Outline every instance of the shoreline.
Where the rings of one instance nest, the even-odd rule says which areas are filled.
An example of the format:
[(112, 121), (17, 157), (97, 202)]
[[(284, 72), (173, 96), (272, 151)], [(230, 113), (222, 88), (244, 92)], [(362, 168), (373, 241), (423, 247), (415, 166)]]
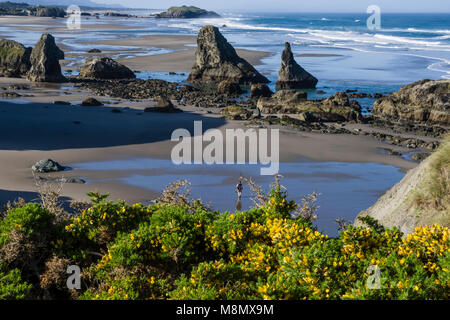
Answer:
[[(218, 128), (223, 131), (229, 128), (247, 128), (242, 121), (226, 120), (217, 115), (215, 110), (176, 105), (185, 113), (179, 114), (155, 114), (142, 112), (147, 107), (155, 105), (151, 98), (137, 101), (100, 96), (69, 83), (61, 84), (47, 84), (31, 83), (25, 79), (0, 78), (0, 87), (16, 84), (30, 86), (29, 90), (16, 91), (24, 96), (18, 99), (0, 102), (0, 131), (5, 138), (0, 140), (0, 153), (3, 159), (0, 174), (3, 178), (0, 182), (0, 202), (4, 202), (12, 192), (20, 192), (25, 195), (36, 192), (30, 166), (41, 159), (50, 158), (64, 165), (85, 162), (141, 158), (168, 159), (174, 143), (169, 140), (171, 132), (178, 127), (192, 129), (194, 120), (203, 120), (206, 128)], [(398, 156), (383, 154), (384, 147), (402, 153), (412, 150), (360, 135), (296, 132), (285, 127), (272, 126), (281, 129), (280, 142), (280, 162), (290, 162), (305, 159), (315, 162), (380, 163), (398, 168), (403, 171), (413, 168), (418, 164)], [(178, 51), (159, 54), (116, 59), (133, 70), (157, 72), (190, 72), (195, 58), (196, 37), (188, 35), (161, 35), (151, 34), (129, 39), (119, 39), (94, 41), (83, 41), (82, 45), (92, 47), (104, 45), (117, 48), (103, 51), (100, 55), (125, 55), (136, 47), (147, 52), (149, 48), (158, 48)], [(134, 202), (149, 200), (160, 194), (146, 189), (113, 182), (112, 178), (132, 173), (132, 169), (119, 172), (79, 171), (73, 170), (68, 172), (48, 174), (54, 177), (75, 177), (101, 179), (106, 181), (94, 184), (65, 184), (63, 196), (78, 200), (87, 199), (85, 193), (91, 191), (110, 192), (113, 200), (121, 198)], [(66, 65), (91, 55), (86, 52), (70, 53), (74, 47), (68, 48), (60, 36), (57, 45), (70, 52), (61, 63), (63, 69), (77, 69), (77, 65)], [(260, 65), (263, 59), (274, 55), (269, 52), (237, 49), (238, 54), (253, 65)], [(36, 18), (39, 23), (53, 25), (48, 29), (38, 25), (34, 30), (58, 31), (62, 24), (46, 18)], [(89, 96), (107, 103), (102, 107), (81, 107), (76, 105)], [(348, 125), (349, 130), (359, 129), (372, 130), (360, 125)], [(52, 103), (58, 101), (72, 102), (73, 106), (57, 105)], [(306, 54), (307, 56), (322, 57), (331, 56), (324, 54)], [(115, 29), (125, 30), (127, 26), (119, 25)], [(120, 109), (121, 113), (112, 113), (111, 109)], [(6, 137), (9, 132), (15, 132), (13, 137)], [(104, 24), (93, 25), (103, 28)], [(24, 104), (14, 104), (15, 100)]]

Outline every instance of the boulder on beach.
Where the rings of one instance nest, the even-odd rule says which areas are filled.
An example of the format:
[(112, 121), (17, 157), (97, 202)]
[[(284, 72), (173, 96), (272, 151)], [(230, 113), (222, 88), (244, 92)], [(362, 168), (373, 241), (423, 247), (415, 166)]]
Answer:
[(65, 168), (55, 161), (51, 159), (42, 159), (36, 163), (32, 166), (32, 170), (35, 172), (42, 173), (54, 172), (63, 171)]
[(231, 80), (225, 80), (221, 82), (220, 82), (217, 89), (218, 91), (218, 93), (229, 95), (240, 95), (242, 92), (242, 90), (239, 84), (234, 82)]
[(250, 88), (250, 98), (253, 99), (257, 98), (264, 97), (270, 98), (273, 94), (273, 93), (267, 85), (265, 84), (257, 83), (259, 84), (252, 84)]
[(284, 50), (282, 54), (282, 63), (280, 68), (278, 81), (276, 83), (276, 90), (289, 89), (312, 89), (316, 87), (318, 80), (304, 69), (295, 61), (291, 48), (290, 43), (286, 42)]
[(182, 112), (182, 110), (174, 107), (172, 103), (168, 98), (164, 97), (159, 97), (157, 100), (156, 106), (154, 107), (148, 107), (144, 109), (144, 112), (151, 112), (170, 113), (177, 113)]
[(83, 106), (103, 106), (103, 103), (94, 98), (88, 98), (84, 100), (83, 100), (81, 104)]
[(450, 125), (450, 80), (439, 80), (435, 81), (426, 79), (402, 87), (399, 91), (379, 99), (373, 104), (372, 114), (378, 117), (390, 120), (403, 120), (417, 122), (427, 122), (433, 124), (439, 124)]
[(213, 11), (209, 11), (193, 6), (176, 6), (168, 8), (168, 10), (155, 15), (156, 18), (167, 18), (182, 19), (205, 18), (219, 18), (220, 15)]
[(135, 74), (127, 67), (108, 57), (103, 57), (99, 58), (95, 58), (89, 59), (82, 65), (79, 76), (80, 78), (95, 79), (111, 80), (118, 79), (132, 79), (136, 78)]
[(36, 44), (31, 53), (30, 61), (31, 63), (31, 68), (27, 74), (27, 78), (31, 81), (36, 82), (63, 82), (66, 80), (61, 72), (61, 67), (59, 61), (60, 60), (64, 59), (64, 52), (56, 45), (54, 37), (50, 34), (43, 34), (40, 39)]
[(2, 39), (0, 42), (0, 76), (7, 77), (19, 77), (26, 74), (30, 67), (30, 57), (32, 48), (27, 48), (20, 43), (12, 40)]
[(270, 81), (258, 72), (255, 68), (246, 61), (238, 56), (235, 50), (222, 35), (217, 27), (208, 25), (201, 28), (199, 32), (197, 40), (196, 61), (194, 66), (187, 80), (189, 82), (208, 82), (219, 83), (225, 80), (230, 80), (236, 83), (242, 84), (261, 83), (267, 83)]
[(296, 90), (280, 90), (270, 98), (260, 98), (257, 103), (257, 106), (263, 114), (292, 114), (299, 115), (299, 119), (308, 122), (333, 122), (360, 121), (361, 117), (361, 108), (358, 102), (349, 100), (347, 95), (342, 92), (323, 100), (307, 100), (307, 94)]
[(89, 50), (88, 49), (88, 53), (101, 53), (102, 51), (100, 49), (94, 48)]

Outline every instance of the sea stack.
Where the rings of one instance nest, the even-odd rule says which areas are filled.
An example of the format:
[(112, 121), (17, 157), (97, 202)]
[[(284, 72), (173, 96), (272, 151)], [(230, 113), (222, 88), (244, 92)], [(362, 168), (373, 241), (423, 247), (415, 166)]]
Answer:
[(291, 48), (290, 43), (286, 42), (284, 50), (282, 54), (282, 62), (276, 87), (277, 90), (290, 89), (315, 89), (318, 80), (304, 69), (295, 61)]
[(64, 76), (62, 75), (59, 60), (64, 59), (64, 52), (56, 45), (54, 37), (50, 34), (43, 34), (40, 39), (31, 52), (31, 68), (26, 77), (31, 81), (38, 82), (64, 82), (65, 80)]
[(217, 27), (208, 25), (201, 28), (199, 32), (197, 42), (196, 61), (191, 73), (186, 81), (191, 82), (206, 82), (219, 83), (225, 80), (230, 80), (236, 83), (242, 84), (263, 83), (269, 83), (268, 79), (262, 75), (251, 65), (245, 60), (238, 56), (235, 50), (222, 35)]

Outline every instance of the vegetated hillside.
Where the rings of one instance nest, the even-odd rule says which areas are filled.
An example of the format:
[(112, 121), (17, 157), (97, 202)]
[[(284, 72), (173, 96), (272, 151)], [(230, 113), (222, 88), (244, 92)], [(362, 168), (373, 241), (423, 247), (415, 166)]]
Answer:
[[(194, 299), (422, 299), (449, 299), (448, 274), (450, 267), (450, 252), (449, 229), (438, 225), (418, 228), (404, 240), (398, 228), (386, 229), (369, 217), (363, 219), (370, 227), (344, 226), (338, 238), (330, 238), (318, 232), (311, 222), (315, 216), (314, 193), (298, 204), (286, 199), (287, 193), (278, 185), (267, 195), (259, 194), (257, 208), (242, 212), (228, 213), (211, 212), (198, 201), (188, 200), (180, 189), (183, 184), (177, 183), (165, 191), (157, 204), (149, 206), (107, 201), (106, 196), (91, 192), (91, 203), (80, 203), (72, 205), (81, 210), (75, 215), (68, 215), (58, 206), (51, 193), (44, 197), (45, 208), (35, 203), (17, 202), (0, 216), (0, 299)], [(67, 288), (67, 267), (77, 265), (81, 270), (81, 289), (77, 290)]]
[[(450, 228), (450, 136), (447, 136), (438, 150), (434, 153), (417, 167), (409, 171), (403, 179), (383, 196), (378, 201), (375, 205), (359, 214), (358, 217), (367, 215), (376, 219), (383, 225), (387, 227), (397, 226), (403, 233), (409, 233), (413, 232), (416, 226), (431, 225), (436, 223)], [(361, 223), (358, 218), (355, 220), (356, 225)]]

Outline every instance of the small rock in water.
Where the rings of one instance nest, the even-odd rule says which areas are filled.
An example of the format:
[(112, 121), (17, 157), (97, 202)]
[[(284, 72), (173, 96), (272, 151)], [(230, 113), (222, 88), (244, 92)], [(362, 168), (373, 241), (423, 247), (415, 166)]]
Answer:
[(42, 173), (63, 171), (65, 168), (53, 160), (51, 159), (42, 159), (32, 166), (32, 170), (36, 172)]

